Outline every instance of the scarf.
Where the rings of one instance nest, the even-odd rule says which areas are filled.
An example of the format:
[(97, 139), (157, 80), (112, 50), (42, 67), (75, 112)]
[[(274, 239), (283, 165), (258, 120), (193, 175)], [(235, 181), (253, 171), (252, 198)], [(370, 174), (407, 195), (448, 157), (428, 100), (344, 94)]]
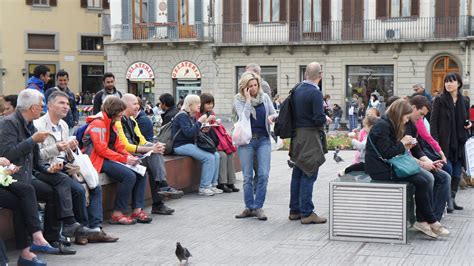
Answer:
[(466, 114), (465, 105), (464, 99), (459, 90), (458, 92), (456, 104), (453, 103), (453, 99), (450, 93), (445, 92), (440, 96), (443, 100), (448, 112), (450, 117), (454, 119), (450, 119), (450, 126), (449, 153), (447, 157), (454, 161), (462, 161), (464, 156), (464, 144), (466, 140), (466, 132), (464, 129), (464, 123), (467, 118)]
[[(256, 96), (257, 97), (251, 97), (251, 115), (255, 120), (256, 118), (257, 120), (255, 107), (263, 103), (263, 94), (264, 94), (262, 90), (259, 90)], [(234, 96), (235, 101), (236, 100), (238, 100), (242, 102), (246, 102), (246, 100), (245, 96), (240, 93), (239, 93)]]

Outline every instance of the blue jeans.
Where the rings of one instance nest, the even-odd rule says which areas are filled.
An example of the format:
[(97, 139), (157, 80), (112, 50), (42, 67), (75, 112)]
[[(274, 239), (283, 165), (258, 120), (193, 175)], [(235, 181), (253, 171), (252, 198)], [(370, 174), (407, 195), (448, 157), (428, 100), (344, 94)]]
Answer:
[(358, 126), (357, 120), (357, 116), (355, 115), (349, 115), (349, 131), (351, 131), (357, 128)]
[(291, 214), (301, 214), (303, 218), (311, 215), (314, 209), (314, 206), (312, 201), (313, 187), (315, 182), (317, 178), (318, 173), (312, 176), (307, 176), (301, 169), (296, 166), (294, 166), (292, 175), (290, 191), (290, 206), (289, 204)]
[[(258, 209), (262, 208), (265, 200), (270, 169), (271, 153), (271, 143), (269, 137), (261, 137), (252, 139), (249, 144), (240, 146), (238, 148), (238, 152), (241, 163), (244, 180), (243, 188), (244, 190), (244, 199), (246, 208), (251, 209)], [(254, 153), (256, 153), (257, 163), (258, 167), (256, 175), (258, 177), (258, 181), (256, 185), (256, 192), (254, 197), (253, 179), (254, 173), (253, 169)]]
[(420, 174), (426, 177), (429, 182), (428, 186), (430, 187), (430, 191), (432, 199), (432, 207), (435, 218), (440, 221), (444, 212), (444, 210), (449, 199), (451, 178), (449, 174), (442, 170), (435, 171), (433, 172), (429, 172), (425, 169), (421, 169)]
[(104, 161), (101, 172), (106, 174), (113, 179), (120, 182), (118, 186), (116, 197), (114, 210), (123, 212), (127, 211), (128, 207), (128, 202), (131, 193), (132, 199), (132, 209), (140, 208), (144, 208), (144, 200), (146, 184), (146, 178), (133, 171), (125, 166), (107, 159), (104, 159)]
[(339, 125), (341, 118), (339, 117), (335, 117), (334, 120), (334, 130), (338, 130), (340, 126), (340, 123)]
[(454, 162), (454, 161), (448, 159), (447, 166), (450, 171), (447, 172), (451, 175), (451, 193), (450, 191), (451, 197), (453, 197), (454, 198), (458, 190), (459, 184), (461, 179), (462, 169), (462, 162), (458, 161)]
[(202, 164), (202, 170), (201, 175), (200, 188), (208, 188), (212, 186), (216, 186), (218, 182), (219, 166), (219, 155), (217, 151), (213, 154), (203, 150), (198, 147), (194, 144), (186, 144), (181, 146), (174, 148), (174, 152), (179, 155), (189, 156), (201, 162)]
[(89, 189), (89, 206), (86, 205), (85, 189), (77, 180), (73, 179), (71, 186), (71, 190), (73, 203), (73, 208), (76, 220), (83, 225), (93, 229), (102, 226), (103, 218), (102, 195), (102, 190), (100, 184), (94, 189)]

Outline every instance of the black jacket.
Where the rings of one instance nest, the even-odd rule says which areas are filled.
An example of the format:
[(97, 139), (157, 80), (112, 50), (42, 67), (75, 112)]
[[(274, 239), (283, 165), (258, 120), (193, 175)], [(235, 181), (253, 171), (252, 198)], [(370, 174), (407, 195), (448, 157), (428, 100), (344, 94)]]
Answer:
[(16, 110), (16, 112), (0, 120), (0, 146), (0, 156), (8, 159), (12, 163), (18, 166), (21, 166), (20, 170), (11, 176), (20, 182), (24, 182), (30, 184), (33, 177), (33, 170), (39, 171), (43, 173), (47, 173), (48, 165), (43, 165), (39, 163), (39, 146), (31, 137), (36, 130), (34, 127), (32, 122), (27, 123), (20, 112)]
[[(390, 159), (405, 152), (405, 148), (403, 144), (395, 139), (395, 135), (394, 128), (390, 120), (385, 117), (383, 117), (377, 121), (370, 131), (369, 136), (378, 151), (384, 159)], [(369, 174), (372, 179), (377, 180), (391, 180), (394, 175), (391, 165), (381, 160), (373, 148), (368, 138), (366, 146), (365, 163), (365, 170), (367, 174)]]
[(179, 111), (176, 107), (169, 107), (162, 115), (161, 113), (162, 121), (162, 125), (164, 125), (170, 122), (175, 116)]
[(105, 98), (106, 97), (110, 95), (114, 95), (120, 98), (122, 97), (122, 93), (115, 88), (114, 89), (112, 93), (107, 92), (104, 88), (95, 95), (93, 105), (93, 113), (94, 115), (100, 112), (102, 104)]

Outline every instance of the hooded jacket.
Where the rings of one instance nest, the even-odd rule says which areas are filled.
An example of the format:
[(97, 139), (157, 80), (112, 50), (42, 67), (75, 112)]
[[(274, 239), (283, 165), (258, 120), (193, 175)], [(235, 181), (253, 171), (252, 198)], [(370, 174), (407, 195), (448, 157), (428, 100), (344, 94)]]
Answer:
[[(42, 80), (34, 76), (32, 76), (29, 80), (28, 78), (26, 89), (34, 89), (40, 91), (43, 95), (43, 97), (45, 93), (44, 88), (45, 84), (44, 83)], [(43, 102), (44, 106), (43, 107), (43, 112), (46, 113), (47, 111), (47, 107), (46, 100), (47, 100), (44, 96)]]

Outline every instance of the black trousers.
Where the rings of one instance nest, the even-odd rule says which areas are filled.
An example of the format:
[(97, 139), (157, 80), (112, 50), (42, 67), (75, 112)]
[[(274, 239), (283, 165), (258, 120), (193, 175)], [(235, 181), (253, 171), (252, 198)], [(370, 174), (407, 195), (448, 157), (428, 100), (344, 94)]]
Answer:
[(45, 239), (50, 243), (59, 240), (60, 234), (60, 222), (58, 219), (58, 204), (60, 200), (55, 191), (53, 187), (47, 183), (41, 180), (35, 178), (32, 180), (32, 184), (35, 189), (36, 195), (38, 201), (46, 203), (44, 215), (44, 228), (43, 234)]
[(69, 217), (74, 217), (72, 198), (71, 190), (71, 186), (72, 180), (67, 174), (60, 172), (52, 174), (48, 174), (36, 172), (35, 174), (36, 178), (50, 185), (53, 189), (55, 193), (54, 193), (57, 198), (58, 214), (58, 219), (63, 219)]
[(34, 187), (28, 184), (19, 182), (15, 182), (6, 187), (0, 186), (0, 206), (9, 209), (13, 211), (14, 228), (16, 239), (16, 249), (23, 249), (30, 246), (29, 236), (32, 234), (41, 230), (40, 220), (38, 216), (36, 196)]
[(358, 162), (360, 163), (356, 163), (351, 165), (346, 168), (345, 169), (344, 173), (346, 174), (351, 172), (358, 171), (365, 171), (365, 163), (363, 162)]

